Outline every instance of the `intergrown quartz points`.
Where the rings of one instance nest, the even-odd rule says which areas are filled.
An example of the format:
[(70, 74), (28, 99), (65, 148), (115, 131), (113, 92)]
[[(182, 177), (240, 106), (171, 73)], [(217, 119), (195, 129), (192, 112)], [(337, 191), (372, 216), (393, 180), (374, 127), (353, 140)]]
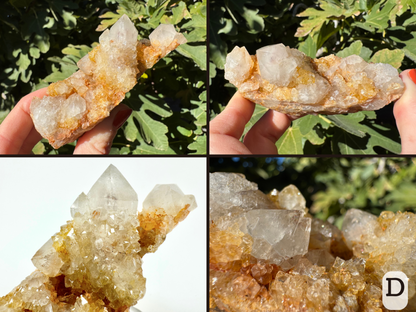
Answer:
[(311, 219), (302, 217), (303, 213), (299, 211), (292, 211), (273, 209), (263, 210), (265, 209), (254, 209), (243, 214), (247, 221), (246, 227), (239, 228), (242, 232), (250, 235), (253, 239), (251, 255), (259, 259), (264, 259), (268, 260), (272, 263), (279, 264), (289, 258), (299, 255), (303, 255), (307, 253), (308, 249), (311, 225)]
[(173, 25), (159, 25), (147, 39), (137, 40), (138, 32), (134, 25), (127, 16), (123, 15), (110, 29), (105, 31), (99, 38), (100, 44), (78, 61), (79, 70), (68, 78), (50, 85), (47, 91), (47, 95), (41, 99), (35, 97), (32, 101), (30, 111), (36, 130), (56, 148), (73, 141), (108, 116), (113, 108), (119, 104), (124, 98), (125, 94), (133, 88), (144, 71), (152, 67), (160, 59), (176, 48), (181, 44), (186, 43), (185, 37), (176, 31)]
[(72, 220), (65, 225), (41, 247), (31, 260), (37, 269), (17, 287), (8, 294), (0, 299), (0, 312), (7, 312), (99, 312), (124, 312), (145, 295), (145, 280), (142, 270), (142, 257), (149, 252), (155, 252), (170, 231), (196, 207), (195, 198), (191, 195), (186, 195), (175, 185), (157, 185), (145, 201), (142, 212), (138, 212), (138, 198), (136, 192), (118, 170), (111, 164), (86, 195), (82, 193), (71, 207)]
[[(389, 271), (403, 271), (409, 278), (409, 303), (404, 311), (416, 311), (416, 215), (412, 213), (402, 213), (384, 212), (378, 217), (356, 209), (349, 210), (345, 216), (342, 231), (328, 222), (314, 218), (308, 214), (304, 198), (295, 186), (289, 186), (280, 191), (274, 190), (265, 198), (271, 205), (267, 208), (257, 207), (257, 185), (248, 181), (241, 175), (226, 173), (212, 173), (210, 177), (210, 205), (217, 208), (209, 210), (215, 217), (211, 217), (209, 246), (210, 278), (210, 311), (245, 312), (256, 311), (260, 312), (327, 311), (383, 311), (382, 298), (382, 276)], [(231, 212), (228, 208), (226, 214), (219, 214), (217, 210), (222, 203), (236, 205)], [(253, 192), (252, 197), (241, 197), (247, 192)], [(248, 198), (254, 199), (251, 206)]]
[(265, 194), (259, 191), (256, 184), (248, 181), (245, 179), (244, 175), (233, 173), (222, 173), (219, 172), (210, 174), (210, 197), (217, 199), (210, 204), (210, 219), (215, 220), (219, 217), (228, 215), (229, 216), (253, 209), (266, 208), (276, 208), (276, 206), (269, 200)]
[(351, 113), (364, 110), (376, 110), (381, 108), (400, 97), (404, 91), (404, 86), (395, 68), (388, 64), (379, 63), (375, 64), (365, 62), (362, 58), (356, 55), (352, 55), (342, 59), (334, 55), (315, 59), (308, 57), (303, 53), (280, 44), (263, 47), (256, 51), (256, 55), (250, 56), (245, 47), (236, 47), (227, 55), (225, 67), (225, 78), (235, 85), (242, 96), (254, 102), (294, 117), (299, 117), (309, 114), (334, 114)]

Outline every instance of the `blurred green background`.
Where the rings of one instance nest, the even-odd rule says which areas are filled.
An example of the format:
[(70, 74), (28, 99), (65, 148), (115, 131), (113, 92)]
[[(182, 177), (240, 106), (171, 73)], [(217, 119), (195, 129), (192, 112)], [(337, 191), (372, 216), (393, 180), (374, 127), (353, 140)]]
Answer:
[(416, 159), (410, 158), (360, 158), (356, 157), (350, 158), (321, 157), (317, 158), (302, 157), (298, 158), (269, 157), (265, 158), (244, 158), (234, 157), (225, 158), (211, 157), (209, 161), (210, 172), (235, 172), (244, 174), (248, 180), (257, 183), (261, 191), (267, 193), (275, 188), (280, 191), (289, 184), (293, 184), (302, 192), (312, 215), (335, 224), (340, 227), (346, 211), (351, 208), (357, 208), (378, 215), (384, 210), (395, 211), (416, 211)]

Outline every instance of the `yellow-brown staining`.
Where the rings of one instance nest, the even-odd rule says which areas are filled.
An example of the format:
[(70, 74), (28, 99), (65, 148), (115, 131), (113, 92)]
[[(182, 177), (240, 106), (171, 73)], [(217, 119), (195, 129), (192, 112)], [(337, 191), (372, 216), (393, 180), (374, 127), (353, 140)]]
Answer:
[(57, 304), (61, 307), (65, 307), (67, 305), (74, 305), (76, 301), (77, 297), (78, 297), (84, 293), (84, 291), (75, 290), (70, 287), (68, 289), (65, 285), (65, 275), (57, 275), (59, 276), (49, 278), (50, 283), (45, 285), (51, 293), (50, 298), (53, 303)]
[[(296, 70), (296, 75), (295, 82), (298, 86), (300, 84), (305, 85), (314, 84), (315, 82), (315, 74), (310, 71), (304, 69), (300, 67), (297, 67)], [(290, 84), (289, 87), (291, 87)]]
[(139, 243), (141, 248), (140, 255), (141, 256), (152, 250), (152, 246), (160, 245), (166, 237), (167, 231), (167, 215), (164, 209), (156, 209), (148, 213), (139, 213), (138, 218), (140, 225), (137, 229), (139, 233), (140, 238)]
[(99, 45), (97, 46), (93, 49), (93, 50), (88, 53), (89, 58), (92, 62), (96, 62), (96, 57), (98, 53), (100, 50), (100, 45)]
[(187, 209), (191, 206), (188, 204), (183, 208), (182, 208), (174, 218), (173, 220), (176, 226), (179, 222), (180, 222), (184, 220), (188, 215), (191, 212)]
[(346, 82), (347, 86), (351, 89), (350, 90), (349, 96), (350, 95), (358, 99), (359, 102), (365, 102), (365, 101), (374, 97), (377, 95), (377, 89), (376, 89), (373, 81), (369, 78), (367, 76), (363, 76), (359, 84), (357, 82), (353, 80)]
[(66, 225), (62, 226), (61, 227), (61, 231), (54, 236), (53, 239), (53, 246), (55, 250), (59, 253), (61, 258), (68, 256), (68, 252), (65, 247), (64, 240), (67, 239), (67, 235), (73, 230), (73, 221), (68, 221)]
[(65, 96), (65, 98), (67, 98), (71, 95), (77, 92), (76, 91), (70, 84), (68, 84), (66, 80), (62, 80), (64, 81), (60, 81), (50, 84), (48, 87), (47, 92), (48, 96)]
[(331, 55), (317, 59), (313, 59), (311, 63), (315, 66), (317, 71), (323, 76), (326, 71), (330, 69), (328, 68), (334, 67), (339, 65), (341, 61), (341, 58), (336, 56), (337, 55)]

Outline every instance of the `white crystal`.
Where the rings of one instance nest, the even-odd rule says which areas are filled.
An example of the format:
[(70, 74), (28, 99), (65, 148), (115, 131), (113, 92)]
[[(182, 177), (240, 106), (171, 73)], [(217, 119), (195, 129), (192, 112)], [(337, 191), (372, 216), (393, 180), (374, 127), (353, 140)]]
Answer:
[(175, 28), (173, 25), (169, 24), (160, 24), (149, 36), (152, 45), (165, 47), (169, 46), (175, 39), (179, 44), (183, 44), (187, 42), (186, 38), (180, 33), (176, 32)]
[(297, 187), (293, 185), (288, 185), (290, 186), (285, 187), (279, 194), (278, 200), (281, 207), (288, 210), (299, 210), (303, 211), (306, 207), (306, 201), (301, 193)]
[(64, 263), (59, 256), (58, 252), (54, 248), (52, 239), (49, 239), (36, 253), (31, 260), (37, 269), (46, 275), (51, 277), (55, 276), (59, 274), (60, 269)]
[(110, 165), (93, 186), (87, 195), (89, 200), (90, 213), (91, 212), (98, 209), (103, 209), (109, 212), (115, 212), (113, 213), (123, 212), (127, 214), (137, 214), (137, 209), (138, 201), (137, 194), (128, 182), (115, 166)]
[[(244, 213), (248, 221), (247, 233), (254, 238), (253, 248), (257, 255), (262, 254), (268, 254), (269, 244), (270, 244), (274, 252), (286, 259), (299, 255), (303, 255), (307, 253), (308, 249), (311, 226), (311, 219), (302, 217), (303, 213), (299, 211), (278, 210), (255, 209)], [(239, 228), (243, 231), (245, 229)]]
[(88, 213), (90, 209), (89, 208), (89, 200), (87, 196), (83, 193), (82, 192), (71, 206), (70, 211), (71, 209), (71, 215), (74, 219), (76, 213), (78, 212), (82, 214)]
[[(110, 40), (112, 44), (122, 44), (120, 45), (135, 47), (137, 43), (138, 32), (132, 21), (128, 17), (125, 13), (110, 29), (108, 35), (108, 40)], [(100, 44), (101, 42), (101, 35), (100, 37)]]
[(197, 206), (194, 195), (185, 195), (181, 190), (176, 184), (157, 184), (153, 189), (147, 196), (143, 203), (143, 208), (142, 212), (155, 209), (160, 208), (164, 209), (167, 214), (172, 216), (176, 216), (180, 210), (184, 208), (189, 205), (188, 211), (194, 210)]
[(215, 172), (217, 173), (210, 173), (210, 198), (215, 198), (215, 201), (210, 202), (210, 219), (214, 220), (222, 216), (234, 214), (232, 212), (240, 213), (247, 210), (262, 208), (276, 209), (276, 207), (268, 198), (265, 194), (259, 191), (256, 184), (248, 181), (245, 178), (242, 174)]
[(347, 244), (349, 248), (352, 248), (355, 243), (359, 243), (365, 240), (370, 240), (374, 238), (376, 229), (380, 227), (376, 216), (358, 209), (349, 209), (346, 214), (343, 221), (342, 230)]
[(263, 79), (267, 80), (271, 83), (275, 84), (279, 86), (287, 86), (291, 80), (295, 72), (298, 65), (297, 59), (292, 57), (290, 50), (286, 48), (283, 44), (277, 44), (275, 45), (266, 46), (256, 51), (257, 58), (261, 75)]
[(233, 83), (239, 81), (243, 81), (249, 78), (252, 68), (254, 64), (249, 53), (248, 52), (245, 47), (239, 48), (237, 45), (227, 56), (225, 66), (225, 78)]

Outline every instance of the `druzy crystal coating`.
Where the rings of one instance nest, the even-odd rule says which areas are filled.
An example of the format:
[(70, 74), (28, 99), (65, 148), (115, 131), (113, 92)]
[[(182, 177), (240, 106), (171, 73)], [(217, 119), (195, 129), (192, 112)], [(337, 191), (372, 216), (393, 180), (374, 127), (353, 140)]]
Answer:
[(225, 78), (237, 87), (242, 96), (254, 102), (294, 117), (299, 117), (309, 114), (334, 114), (351, 113), (363, 110), (376, 110), (381, 108), (400, 97), (404, 91), (404, 86), (396, 70), (392, 65), (379, 63), (375, 64), (365, 62), (360, 56), (354, 55), (343, 58), (331, 55), (317, 59), (308, 58), (303, 52), (287, 47), (282, 44), (277, 44), (264, 47), (256, 51), (256, 55), (250, 56), (245, 47), (236, 47), (227, 55), (225, 67)]
[(82, 193), (70, 208), (73, 220), (69, 221), (39, 249), (31, 260), (37, 269), (8, 294), (0, 299), (0, 312), (20, 311), (47, 312), (103, 311), (124, 312), (145, 295), (145, 280), (142, 270), (142, 258), (144, 254), (155, 251), (164, 242), (166, 235), (196, 207), (195, 198), (191, 195), (186, 195), (175, 185), (157, 185), (144, 201), (142, 211), (138, 212), (138, 198), (136, 193), (127, 181), (115, 167), (110, 165), (87, 194)]
[(148, 39), (137, 40), (138, 32), (134, 25), (127, 16), (123, 15), (110, 29), (103, 32), (99, 39), (100, 44), (76, 63), (80, 70), (64, 80), (52, 84), (48, 87), (47, 95), (41, 99), (33, 98), (30, 109), (32, 118), (36, 129), (55, 149), (73, 141), (108, 116), (113, 108), (117, 106), (124, 98), (126, 93), (132, 89), (137, 83), (137, 77), (141, 76), (145, 70), (152, 67), (160, 59), (176, 48), (181, 44), (186, 43), (185, 37), (176, 31), (173, 25), (159, 25), (151, 34)]
[[(342, 231), (332, 224), (312, 217), (305, 206), (305, 199), (295, 186), (290, 185), (280, 191), (274, 190), (267, 195), (259, 191), (254, 183), (247, 181), (243, 175), (228, 173), (211, 173), (210, 178), (210, 239), (209, 243), (210, 283), (210, 311), (244, 312), (335, 311), (387, 311), (382, 304), (382, 278), (385, 273), (391, 271), (400, 271), (405, 273), (409, 279), (409, 302), (404, 311), (416, 311), (416, 215), (410, 212), (400, 213), (385, 211), (378, 217), (356, 209), (349, 209), (344, 218)], [(226, 211), (220, 208), (225, 205)]]

